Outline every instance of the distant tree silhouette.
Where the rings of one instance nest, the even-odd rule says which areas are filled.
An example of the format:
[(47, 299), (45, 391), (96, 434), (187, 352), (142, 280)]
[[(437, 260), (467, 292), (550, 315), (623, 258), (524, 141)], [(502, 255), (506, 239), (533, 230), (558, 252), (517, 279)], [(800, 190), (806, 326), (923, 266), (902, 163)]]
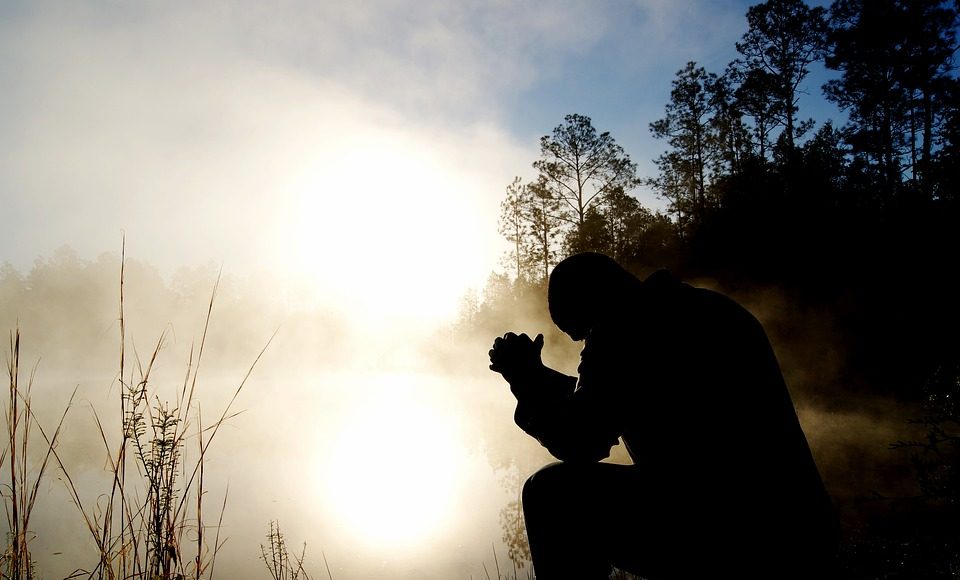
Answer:
[(502, 200), (499, 231), (512, 246), (507, 255), (507, 259), (518, 280), (523, 277), (527, 260), (527, 234), (526, 211), (529, 204), (528, 199), (530, 195), (529, 189), (523, 184), (520, 177), (515, 177), (514, 181), (506, 187), (506, 197)]
[(542, 191), (522, 182), (521, 178), (516, 177), (506, 190), (506, 195), (501, 204), (500, 227), (499, 231), (512, 246), (505, 257), (509, 267), (514, 273), (514, 279), (519, 283), (538, 284), (544, 282), (551, 266), (557, 262), (561, 241), (562, 223), (559, 217), (560, 209), (559, 202)]
[(761, 68), (743, 68), (734, 63), (728, 69), (728, 73), (735, 85), (734, 93), (739, 110), (752, 121), (752, 148), (754, 155), (765, 161), (773, 144), (771, 136), (781, 115), (779, 110), (783, 102), (776, 97), (774, 85), (775, 77), (769, 72)]
[(849, 114), (849, 140), (856, 154), (877, 171), (877, 184), (887, 198), (900, 188), (904, 167), (928, 197), (934, 188), (928, 174), (937, 145), (938, 134), (948, 118), (953, 54), (957, 49), (955, 28), (957, 16), (956, 9), (939, 0), (837, 0), (830, 9), (829, 53), (826, 59), (827, 66), (841, 72), (841, 78), (830, 81), (824, 86), (825, 95)]
[(502, 486), (514, 499), (510, 500), (500, 511), (500, 523), (502, 531), (502, 540), (508, 551), (508, 556), (516, 568), (521, 569), (530, 563), (531, 557), (529, 544), (526, 534), (525, 526), (520, 498), (523, 477), (516, 466), (510, 466), (500, 480)]
[(600, 210), (605, 220), (608, 233), (608, 246), (599, 250), (619, 260), (625, 262), (635, 260), (642, 251), (641, 242), (643, 235), (650, 226), (653, 220), (653, 214), (635, 198), (622, 192), (615, 192), (608, 196)]
[(956, 202), (960, 197), (960, 138), (960, 80), (952, 79), (946, 82), (942, 105), (943, 125), (940, 132), (940, 148), (934, 151), (931, 160), (931, 164), (927, 172), (928, 178), (925, 188), (933, 200)]
[(583, 251), (601, 251), (601, 249), (609, 247), (612, 243), (606, 217), (599, 207), (591, 207), (585, 214), (583, 221), (579, 227), (569, 231), (564, 241), (564, 256)]
[[(695, 227), (702, 222), (708, 206), (708, 190), (710, 174), (710, 166), (714, 151), (711, 147), (713, 130), (711, 120), (714, 110), (709, 90), (712, 83), (716, 82), (716, 76), (692, 61), (676, 73), (664, 117), (650, 124), (650, 130), (655, 138), (666, 140), (672, 149), (655, 160), (661, 177), (648, 182), (661, 195), (669, 200), (671, 211), (675, 213), (681, 226)], [(683, 220), (685, 216), (691, 218), (690, 222)]]
[(912, 462), (917, 484), (924, 498), (960, 508), (960, 359), (954, 357), (938, 366), (924, 385), (922, 407), (925, 415), (912, 421), (926, 428), (925, 440), (901, 440), (891, 444), (891, 449), (904, 449), (912, 451)]
[(844, 136), (843, 132), (835, 128), (832, 122), (827, 120), (801, 148), (805, 168), (812, 172), (816, 172), (822, 180), (825, 187), (820, 192), (808, 192), (812, 195), (816, 195), (825, 200), (826, 205), (821, 209), (829, 209), (839, 203), (840, 192), (848, 186), (847, 177), (849, 172), (848, 149), (844, 142)]
[(754, 155), (751, 131), (744, 121), (745, 111), (744, 104), (738, 94), (737, 76), (733, 67), (728, 67), (724, 74), (713, 79), (708, 85), (710, 96), (710, 104), (715, 112), (710, 123), (712, 131), (709, 135), (711, 148), (715, 151), (712, 157), (712, 169), (715, 174), (738, 174), (742, 171), (747, 160)]
[(540, 284), (545, 284), (550, 268), (560, 260), (559, 249), (563, 233), (561, 216), (562, 212), (560, 200), (550, 195), (548, 191), (531, 185), (531, 194), (526, 214), (530, 239), (530, 265), (535, 267), (536, 274), (531, 276), (532, 280)]
[(622, 192), (613, 192), (607, 196), (602, 204), (588, 210), (583, 226), (578, 230), (571, 231), (565, 241), (566, 256), (585, 251), (593, 251), (607, 254), (624, 261), (635, 260), (640, 250), (640, 239), (653, 219), (653, 214), (634, 197)]
[(826, 30), (826, 11), (820, 7), (811, 8), (801, 0), (770, 0), (750, 7), (747, 12), (748, 30), (736, 45), (737, 50), (743, 57), (742, 65), (748, 72), (754, 70), (762, 71), (767, 74), (753, 79), (769, 83), (774, 97), (779, 103), (777, 107), (770, 109), (778, 123), (784, 127), (784, 142), (788, 151), (793, 151), (798, 131), (796, 120), (798, 93), (801, 83), (808, 76), (811, 64), (821, 59), (823, 55)]
[(576, 230), (583, 227), (589, 210), (601, 204), (608, 195), (630, 191), (637, 185), (636, 166), (627, 154), (608, 132), (598, 133), (589, 117), (577, 114), (565, 115), (563, 123), (555, 128), (551, 134), (540, 138), (540, 158), (532, 164), (538, 172), (537, 181), (531, 186), (538, 196), (555, 201), (559, 206), (556, 217)]

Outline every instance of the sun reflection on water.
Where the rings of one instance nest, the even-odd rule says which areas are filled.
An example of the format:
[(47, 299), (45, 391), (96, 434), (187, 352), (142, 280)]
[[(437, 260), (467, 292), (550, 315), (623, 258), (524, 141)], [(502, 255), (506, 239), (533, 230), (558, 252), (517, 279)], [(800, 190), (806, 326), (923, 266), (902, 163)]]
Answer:
[(330, 455), (319, 465), (325, 501), (343, 531), (367, 547), (387, 551), (412, 549), (434, 540), (452, 525), (458, 495), (463, 484), (465, 456), (455, 421), (439, 402), (431, 398), (428, 392), (402, 376), (387, 376), (340, 415), (342, 424), (330, 446)]

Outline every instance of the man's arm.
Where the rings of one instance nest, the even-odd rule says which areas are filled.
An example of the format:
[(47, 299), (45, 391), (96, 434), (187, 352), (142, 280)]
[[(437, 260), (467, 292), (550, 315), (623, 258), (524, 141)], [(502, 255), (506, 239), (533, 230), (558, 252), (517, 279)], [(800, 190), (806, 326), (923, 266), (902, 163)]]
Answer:
[(512, 392), (520, 403), (538, 405), (550, 401), (557, 401), (572, 394), (576, 386), (576, 378), (565, 375), (544, 365), (541, 360), (541, 352), (543, 345), (543, 335), (539, 334), (533, 341), (525, 334), (508, 333), (496, 339), (489, 353), (491, 363), (488, 367), (494, 371), (500, 373), (509, 384)]
[(577, 390), (577, 379), (563, 374), (542, 364), (539, 353), (544, 341), (541, 334), (533, 342), (526, 336), (509, 333), (496, 341), (490, 353), (491, 369), (501, 373), (508, 382), (518, 402), (514, 417), (518, 426), (541, 443), (557, 458), (564, 461), (595, 462), (608, 456), (610, 448), (618, 442), (617, 426), (610, 422), (611, 416), (596, 397), (596, 391)]
[(528, 376), (520, 378), (514, 377), (512, 381), (508, 379), (512, 392), (517, 399), (517, 406), (514, 416), (516, 424), (527, 433), (539, 440), (541, 435), (540, 431), (537, 427), (543, 415), (550, 412), (551, 408), (560, 404), (572, 395), (576, 387), (577, 379), (543, 365)]

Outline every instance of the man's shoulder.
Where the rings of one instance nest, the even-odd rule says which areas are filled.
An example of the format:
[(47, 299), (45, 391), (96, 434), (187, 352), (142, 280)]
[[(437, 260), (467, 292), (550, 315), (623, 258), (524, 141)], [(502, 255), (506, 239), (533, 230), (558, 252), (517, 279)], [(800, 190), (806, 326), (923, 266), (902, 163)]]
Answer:
[(742, 305), (734, 299), (719, 290), (692, 284), (683, 281), (667, 269), (659, 269), (648, 276), (643, 283), (647, 292), (661, 307), (672, 301), (676, 307), (682, 311), (698, 317), (712, 318), (716, 317), (755, 322), (755, 317)]
[(684, 281), (667, 269), (660, 269), (647, 276), (643, 283), (642, 290), (641, 309), (646, 317), (658, 311), (662, 313), (678, 308), (685, 310), (689, 309), (691, 302), (700, 302), (710, 299), (709, 295), (712, 291), (694, 286)]
[(644, 285), (651, 288), (666, 288), (678, 285), (683, 283), (671, 272), (665, 268), (661, 268), (648, 275), (644, 281)]

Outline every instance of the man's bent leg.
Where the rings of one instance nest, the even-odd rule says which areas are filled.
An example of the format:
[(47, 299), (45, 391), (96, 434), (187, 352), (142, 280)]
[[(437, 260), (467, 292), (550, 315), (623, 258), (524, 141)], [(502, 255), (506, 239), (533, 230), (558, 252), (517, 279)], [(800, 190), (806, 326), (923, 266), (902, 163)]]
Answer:
[(808, 526), (793, 530), (790, 523), (776, 530), (758, 526), (755, 514), (740, 520), (735, 520), (736, 508), (719, 504), (725, 498), (715, 497), (717, 507), (711, 511), (691, 510), (690, 505), (676, 502), (671, 492), (653, 489), (638, 467), (601, 463), (586, 464), (554, 463), (543, 468), (528, 479), (523, 490), (523, 508), (535, 573), (538, 580), (607, 580), (611, 564), (649, 579), (683, 579), (707, 577), (720, 571), (751, 579), (788, 578), (799, 580), (835, 577), (829, 561), (830, 547), (819, 549), (808, 535), (817, 533)]
[(528, 479), (523, 488), (522, 503), (535, 574), (538, 580), (550, 580), (575, 578), (585, 580), (605, 580), (609, 577), (610, 566), (596, 545), (596, 515), (591, 513), (592, 502), (586, 494), (590, 493), (583, 484), (590, 476), (590, 465), (580, 465), (565, 463), (556, 463), (544, 467)]
[(645, 536), (651, 534), (660, 535), (655, 523), (659, 518), (649, 504), (651, 499), (646, 497), (640, 472), (635, 467), (602, 463), (579, 464), (555, 463), (543, 468), (528, 479), (523, 490), (523, 508), (534, 567), (538, 580), (568, 579), (589, 580), (608, 578), (611, 564), (632, 560), (645, 551), (644, 568), (657, 568), (652, 558), (658, 558), (657, 550)]

